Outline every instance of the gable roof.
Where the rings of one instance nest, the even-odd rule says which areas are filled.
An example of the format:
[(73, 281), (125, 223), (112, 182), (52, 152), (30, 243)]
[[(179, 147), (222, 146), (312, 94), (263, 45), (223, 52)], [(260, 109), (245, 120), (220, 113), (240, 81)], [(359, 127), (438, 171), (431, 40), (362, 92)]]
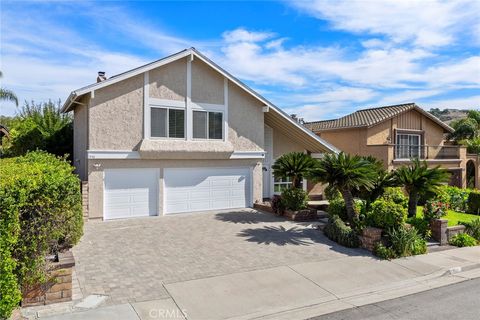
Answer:
[(403, 104), (371, 108), (359, 110), (343, 117), (336, 119), (305, 123), (306, 127), (313, 131), (319, 131), (365, 127), (371, 127), (390, 119), (396, 116), (411, 110), (415, 110), (426, 116), (439, 125), (447, 132), (453, 132), (453, 129), (442, 121), (428, 112), (419, 107), (414, 103), (410, 103), (406, 104)]
[(69, 112), (74, 108), (74, 104), (83, 96), (91, 92), (143, 73), (191, 55), (198, 58), (245, 91), (269, 108), (269, 112), (273, 111), (280, 119), (292, 125), (307, 135), (311, 141), (321, 144), (327, 151), (338, 153), (341, 151), (293, 119), (289, 115), (262, 96), (229, 73), (194, 48), (192, 47), (174, 54), (147, 64), (130, 70), (111, 77), (106, 80), (83, 87), (70, 93), (62, 108), (62, 112)]

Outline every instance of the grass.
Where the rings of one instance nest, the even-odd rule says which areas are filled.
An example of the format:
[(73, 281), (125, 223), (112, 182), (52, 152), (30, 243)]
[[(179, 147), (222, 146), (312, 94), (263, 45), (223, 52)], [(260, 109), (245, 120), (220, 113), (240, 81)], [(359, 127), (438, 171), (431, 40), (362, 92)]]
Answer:
[[(478, 215), (469, 214), (460, 212), (457, 212), (453, 210), (447, 210), (447, 214), (441, 218), (443, 219), (447, 219), (448, 221), (448, 226), (454, 226), (458, 225), (460, 221), (467, 222), (480, 218), (480, 216)], [(417, 210), (417, 217), (422, 218), (423, 218), (423, 207), (418, 205)]]

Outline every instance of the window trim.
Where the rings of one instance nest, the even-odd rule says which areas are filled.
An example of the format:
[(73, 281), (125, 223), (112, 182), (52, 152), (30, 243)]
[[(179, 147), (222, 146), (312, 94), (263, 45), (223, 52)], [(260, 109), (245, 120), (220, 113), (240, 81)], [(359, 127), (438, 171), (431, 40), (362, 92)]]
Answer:
[[(401, 146), (399, 143), (399, 136), (406, 136), (411, 137), (409, 136), (414, 136), (418, 137), (418, 155), (419, 159), (422, 159), (422, 145), (423, 135), (421, 132), (415, 133), (417, 132), (405, 131), (398, 131), (396, 132), (395, 141), (395, 159), (400, 160), (407, 160), (413, 158), (411, 157), (406, 158), (404, 157), (399, 157), (399, 149)], [(414, 146), (414, 145), (407, 144), (406, 146), (410, 148)], [(408, 150), (409, 152), (410, 154), (410, 150)]]
[[(154, 105), (149, 105), (150, 116), (151, 119), (151, 110), (152, 108), (161, 109), (165, 109), (167, 110), (166, 115), (166, 137), (158, 137), (152, 136), (152, 124), (150, 119), (150, 129), (149, 127), (150, 135), (150, 139), (155, 140), (166, 140), (164, 139), (173, 140), (186, 140), (187, 138), (187, 133), (186, 135), (187, 129), (187, 123), (186, 118), (187, 120), (186, 112), (185, 108), (174, 106)], [(170, 137), (170, 130), (169, 121), (170, 115), (169, 109), (180, 110), (184, 111), (184, 136), (183, 138), (179, 137)]]
[[(192, 140), (197, 141), (225, 141), (225, 113), (223, 110), (213, 109), (201, 108), (203, 109), (197, 108), (199, 109), (193, 109), (192, 112), (192, 119), (193, 117), (193, 113), (196, 112), (203, 112), (207, 113), (206, 120), (206, 134), (207, 138), (195, 138), (193, 135), (194, 130), (193, 127), (193, 121), (192, 124)], [(221, 131), (222, 137), (218, 139), (210, 138), (209, 117), (209, 113), (220, 113), (222, 116), (222, 129)]]

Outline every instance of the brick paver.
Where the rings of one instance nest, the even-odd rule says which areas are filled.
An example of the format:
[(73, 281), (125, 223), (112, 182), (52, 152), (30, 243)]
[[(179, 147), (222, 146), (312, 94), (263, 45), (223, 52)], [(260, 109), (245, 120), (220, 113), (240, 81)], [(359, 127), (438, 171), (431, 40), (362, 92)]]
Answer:
[(299, 223), (287, 221), (269, 214), (247, 209), (243, 210), (189, 214), (161, 217), (152, 217), (102, 222), (93, 221), (86, 223), (82, 241), (73, 249), (76, 262), (76, 272), (81, 291), (84, 296), (92, 294), (104, 294), (109, 296), (108, 304), (112, 304), (159, 299), (169, 296), (163, 284), (285, 265), (334, 259), (350, 255), (364, 254), (358, 250), (342, 248), (325, 238), (322, 232), (312, 228), (309, 223)]

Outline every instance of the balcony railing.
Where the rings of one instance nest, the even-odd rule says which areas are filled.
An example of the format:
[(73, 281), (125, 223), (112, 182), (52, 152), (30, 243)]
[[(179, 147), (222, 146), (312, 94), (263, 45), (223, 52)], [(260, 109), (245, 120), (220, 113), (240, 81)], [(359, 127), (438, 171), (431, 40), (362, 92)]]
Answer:
[(396, 160), (418, 158), (427, 160), (432, 159), (436, 160), (449, 159), (460, 159), (460, 150), (459, 146), (447, 145), (436, 146), (426, 145), (407, 145), (395, 144), (394, 147), (394, 157)]

